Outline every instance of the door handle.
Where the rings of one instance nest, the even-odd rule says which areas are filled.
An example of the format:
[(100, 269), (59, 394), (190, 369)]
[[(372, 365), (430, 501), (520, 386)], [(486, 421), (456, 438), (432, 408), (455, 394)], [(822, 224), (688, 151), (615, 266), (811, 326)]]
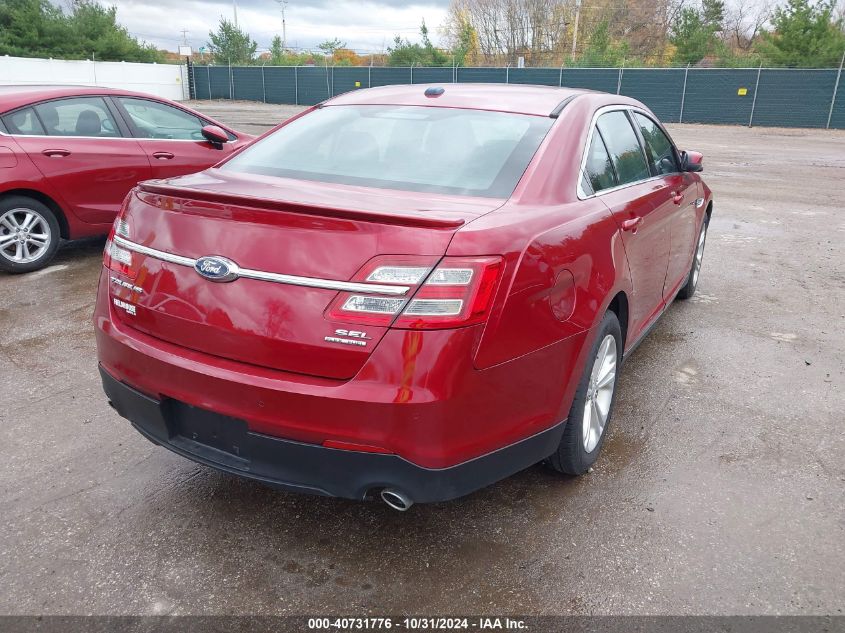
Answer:
[(169, 160), (174, 158), (174, 154), (170, 152), (159, 151), (152, 154), (154, 158), (161, 160)]
[(672, 202), (677, 205), (683, 204), (682, 203), (684, 199), (684, 196), (683, 192), (680, 192), (674, 191), (670, 194), (672, 195)]
[(621, 226), (622, 230), (626, 231), (630, 231), (636, 233), (639, 227), (643, 220), (643, 218), (639, 216), (622, 221)]
[(42, 154), (48, 157), (55, 158), (65, 157), (71, 154), (70, 150), (62, 149), (46, 149), (42, 151)]

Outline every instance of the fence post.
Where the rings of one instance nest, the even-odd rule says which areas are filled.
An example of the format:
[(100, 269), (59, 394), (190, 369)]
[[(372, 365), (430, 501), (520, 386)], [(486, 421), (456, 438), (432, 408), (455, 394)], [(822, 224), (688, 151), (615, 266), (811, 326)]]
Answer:
[(827, 120), (826, 129), (829, 129), (831, 121), (839, 85), (843, 68), (843, 64), (845, 64), (845, 51), (843, 54), (839, 67), (836, 79), (830, 106), (829, 113)]
[(752, 127), (754, 113), (756, 105), (757, 96), (759, 85), (760, 76), (762, 67), (762, 62), (758, 68), (758, 71), (755, 86), (754, 93), (748, 127)]
[(680, 109), (679, 119), (679, 123), (683, 123), (683, 117), (685, 102), (685, 96), (687, 84), (687, 78), (690, 65), (689, 62), (685, 70), (683, 85), (681, 102)]
[(210, 70), (210, 64), (206, 66), (207, 70), (208, 90), (208, 99), (210, 100), (212, 99), (211, 95), (211, 91)]
[(621, 87), (624, 68), (624, 63), (623, 61), (623, 66), (620, 66), (618, 77), (617, 88), (617, 94), (621, 94)]
[(509, 82), (509, 69), (510, 63), (508, 63), (506, 67), (506, 84), (510, 83)]
[(563, 62), (560, 67), (559, 78), (559, 87), (562, 87), (562, 80)]
[(295, 79), (295, 105), (299, 105), (298, 96), (298, 67), (294, 65)]
[(414, 83), (413, 78), (413, 71), (415, 62), (412, 62), (412, 66), (410, 68), (410, 83), (412, 84)]
[(368, 88), (372, 87), (371, 79), (372, 63), (369, 67), (368, 65)]
[(234, 100), (234, 87), (233, 72), (230, 59), (228, 68), (229, 70), (229, 74), (230, 100)]
[(267, 102), (266, 97), (266, 89), (265, 74), (265, 70), (266, 60), (265, 62), (261, 67), (262, 79), (262, 84), (263, 102), (265, 103)]

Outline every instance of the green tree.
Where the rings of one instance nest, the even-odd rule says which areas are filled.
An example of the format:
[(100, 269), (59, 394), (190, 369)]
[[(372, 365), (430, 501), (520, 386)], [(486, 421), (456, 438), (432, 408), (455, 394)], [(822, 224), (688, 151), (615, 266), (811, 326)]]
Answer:
[(247, 33), (241, 30), (226, 18), (221, 17), (217, 32), (209, 32), (208, 48), (213, 57), (214, 62), (221, 65), (245, 65), (253, 63), (257, 45)]
[(430, 66), (444, 66), (449, 65), (450, 59), (447, 55), (440, 50), (434, 47), (429, 37), (429, 31), (423, 19), (420, 29), (420, 33), (426, 57), (424, 64)]
[(64, 58), (89, 58), (93, 55), (97, 60), (116, 61), (161, 61), (162, 53), (132, 37), (116, 20), (116, 11), (114, 7), (104, 8), (92, 0), (78, 0), (70, 4), (67, 15), (48, 0), (0, 0), (0, 54)]
[(762, 38), (756, 49), (761, 56), (764, 64), (783, 66), (810, 67), (825, 66), (837, 63), (845, 50), (845, 36), (842, 19), (835, 19), (833, 13), (835, 6), (833, 0), (823, 0), (817, 3), (812, 3), (808, 0), (788, 0), (785, 6), (776, 9), (772, 21), (773, 31), (763, 33)]
[(410, 66), (414, 65), (427, 66), (449, 66), (451, 60), (446, 54), (433, 46), (428, 34), (428, 29), (423, 20), (420, 29), (422, 44), (412, 43), (397, 35), (394, 40), (393, 46), (388, 47), (388, 65), (393, 66)]
[(676, 48), (674, 60), (684, 65), (697, 63), (710, 53), (715, 40), (713, 27), (707, 23), (702, 11), (692, 7), (686, 7), (680, 11), (676, 20), (671, 26), (670, 41)]
[(116, 22), (116, 7), (103, 7), (94, 0), (76, 0), (72, 6), (72, 11), (67, 20), (73, 46), (73, 52), (83, 57), (92, 53), (97, 60), (120, 60), (148, 62), (160, 61), (161, 53), (150, 45), (142, 44), (130, 36), (125, 28)]
[(412, 43), (398, 35), (394, 39), (393, 45), (387, 48), (388, 54), (388, 64), (391, 66), (403, 66), (422, 65), (426, 57), (425, 51), (423, 47), (416, 43)]
[(317, 46), (323, 52), (325, 56), (330, 58), (333, 57), (335, 51), (339, 49), (346, 49), (346, 43), (341, 41), (337, 38), (330, 40), (326, 40)]
[(725, 5), (723, 0), (703, 0), (702, 5), (701, 16), (704, 23), (707, 26), (715, 33), (721, 32), (724, 28), (725, 12)]
[(610, 35), (608, 20), (602, 20), (596, 27), (590, 36), (587, 46), (575, 65), (590, 67), (615, 67), (626, 63), (629, 53), (629, 48), (627, 42), (614, 43)]
[(478, 34), (476, 29), (471, 22), (469, 16), (466, 11), (458, 11), (451, 28), (452, 32), (453, 50), (455, 65), (460, 66), (472, 66), (477, 64), (480, 53)]
[(283, 65), (283, 61), (285, 57), (285, 53), (281, 36), (277, 35), (273, 37), (269, 51), (270, 53), (270, 63), (273, 65)]

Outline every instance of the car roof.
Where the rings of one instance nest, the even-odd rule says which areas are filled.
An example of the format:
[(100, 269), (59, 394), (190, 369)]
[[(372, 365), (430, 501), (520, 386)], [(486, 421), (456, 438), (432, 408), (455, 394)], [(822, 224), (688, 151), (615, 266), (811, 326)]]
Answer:
[[(559, 87), (512, 84), (467, 84), (446, 83), (438, 84), (391, 85), (348, 92), (328, 100), (325, 105), (406, 105), (478, 109), (544, 116), (551, 116), (561, 105), (575, 97), (587, 94), (592, 95), (592, 102), (637, 103), (627, 98), (588, 90)], [(428, 88), (441, 88), (444, 92), (435, 98), (424, 95)]]
[(150, 95), (135, 92), (96, 86), (52, 85), (4, 85), (0, 86), (0, 112), (6, 112), (33, 103), (45, 100), (66, 97), (93, 95), (115, 95), (151, 97)]

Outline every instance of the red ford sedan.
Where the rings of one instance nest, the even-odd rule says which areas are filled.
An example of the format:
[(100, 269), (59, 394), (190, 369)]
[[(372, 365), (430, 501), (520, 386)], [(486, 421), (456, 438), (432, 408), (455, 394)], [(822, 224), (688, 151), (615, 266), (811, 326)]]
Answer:
[(108, 233), (125, 196), (139, 181), (155, 178), (166, 178), (199, 171), (216, 163), (254, 137), (230, 129), (186, 107), (149, 95), (112, 89), (57, 86), (1, 86), (0, 91), (0, 271), (27, 272), (44, 267), (54, 256), (61, 238), (70, 239)]
[(288, 121), (237, 155), (197, 175), (142, 183), (125, 202), (107, 245), (95, 316), (100, 368), (105, 391), (113, 407), (148, 439), (196, 462), (287, 489), (358, 499), (379, 496), (393, 508), (459, 497), (543, 460), (561, 473), (582, 474), (596, 461), (611, 418), (620, 365), (676, 297), (687, 298), (696, 290), (712, 203), (710, 191), (700, 178), (701, 154), (679, 151), (655, 116), (638, 101), (616, 95), (528, 86), (414, 85), (363, 90), (336, 97)]

